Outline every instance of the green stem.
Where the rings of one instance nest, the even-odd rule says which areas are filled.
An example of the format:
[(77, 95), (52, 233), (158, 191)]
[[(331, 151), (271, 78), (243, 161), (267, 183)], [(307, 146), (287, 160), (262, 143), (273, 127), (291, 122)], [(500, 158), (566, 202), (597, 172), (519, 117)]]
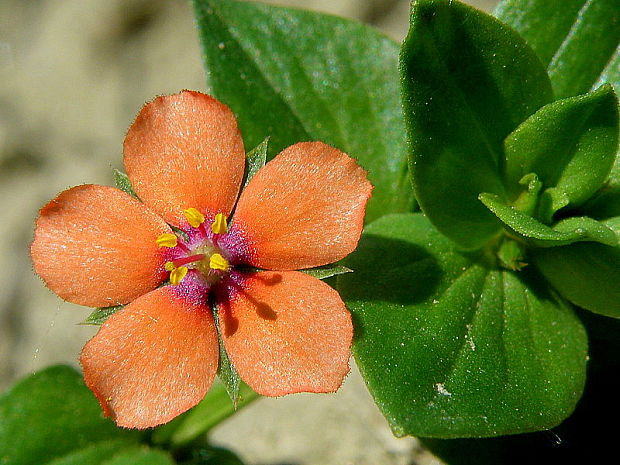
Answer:
[(171, 449), (176, 449), (184, 446), (201, 436), (207, 433), (214, 427), (244, 407), (260, 397), (243, 382), (240, 387), (238, 401), (236, 407), (232, 402), (223, 384), (218, 384), (213, 387), (201, 402), (189, 411), (166, 424), (154, 430), (151, 439), (154, 444), (166, 445)]

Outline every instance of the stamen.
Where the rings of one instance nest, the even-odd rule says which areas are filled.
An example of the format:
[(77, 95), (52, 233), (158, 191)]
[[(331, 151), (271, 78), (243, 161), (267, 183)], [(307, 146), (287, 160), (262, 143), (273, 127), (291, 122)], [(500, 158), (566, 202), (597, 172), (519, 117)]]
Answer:
[(158, 246), (161, 247), (173, 248), (177, 246), (177, 236), (171, 233), (164, 233), (157, 237), (156, 241), (155, 241)]
[(197, 228), (203, 223), (204, 223), (205, 219), (204, 215), (194, 208), (190, 208), (185, 210), (184, 209), (184, 214), (189, 223), (192, 227)]
[(219, 270), (226, 271), (229, 269), (229, 264), (227, 260), (221, 255), (217, 253), (214, 253), (210, 258), (209, 265), (211, 269), (215, 269)]
[(171, 271), (170, 276), (170, 283), (173, 285), (178, 285), (188, 273), (188, 269), (187, 267), (181, 266)]
[(214, 221), (211, 225), (211, 231), (215, 234), (224, 234), (228, 232), (227, 217), (222, 213), (218, 213), (215, 217)]
[(165, 263), (164, 267), (166, 271), (172, 271), (176, 268), (173, 262), (169, 261)]

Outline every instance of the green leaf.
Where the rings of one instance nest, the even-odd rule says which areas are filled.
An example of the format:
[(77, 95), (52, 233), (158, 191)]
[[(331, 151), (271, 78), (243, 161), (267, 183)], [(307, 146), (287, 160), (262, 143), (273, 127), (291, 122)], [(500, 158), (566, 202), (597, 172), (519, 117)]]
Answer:
[(253, 148), (269, 135), (271, 155), (299, 141), (322, 140), (350, 154), (366, 169), (375, 188), (368, 206), (367, 218), (375, 218), (385, 213), (409, 210), (413, 201), (413, 194), (406, 171), (406, 146), (404, 125), (400, 103), (397, 68), (398, 44), (369, 27), (348, 20), (317, 13), (267, 5), (226, 0), (193, 0), (211, 89), (214, 95), (230, 106), (237, 116), (246, 145)]
[(620, 154), (617, 155), (609, 178), (604, 186), (583, 206), (583, 210), (587, 215), (597, 219), (603, 219), (620, 216)]
[(118, 429), (110, 420), (103, 418), (101, 409), (95, 397), (84, 385), (80, 374), (72, 368), (64, 366), (55, 366), (46, 369), (21, 381), (0, 398), (0, 465), (40, 465), (56, 458), (64, 456), (97, 442), (116, 440), (137, 441), (140, 436), (139, 432)]
[(615, 320), (583, 310), (577, 309), (577, 315), (585, 326), (588, 336), (588, 374), (584, 394), (572, 415), (559, 426), (549, 431), (495, 438), (451, 440), (432, 440), (422, 439), (421, 443), (446, 464), (453, 465), (509, 465), (538, 464), (589, 464), (592, 460), (593, 454), (599, 457), (614, 457), (617, 453), (617, 432), (615, 428), (599, 428), (593, 426), (601, 424), (602, 416), (612, 419), (620, 417), (620, 399), (615, 393), (620, 392), (620, 377), (616, 376), (620, 354), (620, 320)]
[(479, 247), (500, 229), (499, 221), (477, 200), (479, 192), (490, 192), (503, 196), (503, 141), (522, 121), (552, 99), (549, 79), (535, 54), (515, 32), (490, 16), (456, 1), (444, 0), (421, 0), (412, 3), (410, 30), (402, 49), (401, 67), (403, 78), (403, 103), (408, 124), (414, 187), (421, 208), (440, 231), (463, 247), (471, 249)]
[(91, 314), (80, 324), (87, 325), (101, 325), (113, 314), (124, 307), (126, 305), (117, 305), (119, 306), (101, 307), (97, 308), (91, 312)]
[(135, 192), (127, 175), (124, 173), (116, 169), (113, 170), (114, 176), (115, 187), (134, 197), (139, 198)]
[(536, 173), (547, 190), (543, 194), (540, 217), (549, 219), (560, 207), (573, 208), (582, 204), (602, 187), (609, 175), (615, 160), (618, 146), (618, 102), (612, 87), (607, 85), (591, 93), (554, 102), (542, 108), (517, 128), (505, 141), (506, 165), (506, 174), (507, 182), (514, 187), (513, 191), (517, 191), (519, 181), (528, 173)]
[(620, 36), (620, 8), (617, 0), (564, 0), (560, 1), (538, 0), (505, 0), (500, 3), (495, 12), (496, 16), (518, 31), (535, 51), (548, 70), (556, 97), (563, 98), (581, 94), (606, 82), (619, 86), (620, 82), (619, 50)]
[(387, 215), (367, 226), (358, 249), (346, 263), (357, 272), (339, 277), (339, 288), (353, 314), (356, 331), (354, 353), (359, 367), (377, 404), (388, 420), (395, 434), (450, 438), (494, 436), (546, 429), (559, 423), (570, 414), (580, 396), (585, 378), (586, 334), (570, 306), (547, 289), (533, 270), (516, 273), (496, 269), (483, 254), (459, 254), (453, 243), (438, 233), (421, 214)]
[(530, 251), (533, 262), (546, 278), (566, 299), (579, 306), (600, 314), (620, 318), (620, 248), (608, 246), (596, 243), (576, 243), (567, 246), (549, 249), (538, 249)]
[(497, 195), (484, 193), (479, 196), (482, 203), (498, 217), (506, 226), (513, 233), (528, 241), (532, 245), (539, 247), (555, 247), (583, 241), (593, 241), (613, 246), (618, 243), (618, 238), (613, 230), (601, 223), (591, 218), (585, 217), (571, 217), (558, 222), (551, 228), (528, 215), (503, 202)]
[(150, 449), (144, 446), (138, 446), (119, 452), (101, 465), (174, 465), (175, 462), (172, 459), (169, 454), (159, 450)]
[(54, 459), (46, 465), (98, 465), (107, 464), (107, 461), (117, 452), (132, 445), (125, 440), (113, 440), (94, 443), (84, 448), (70, 453), (60, 458)]
[(257, 172), (265, 165), (266, 161), (269, 142), (269, 137), (267, 137), (258, 145), (252, 150), (246, 154), (246, 160), (247, 162), (245, 176), (242, 189), (244, 189)]
[(610, 60), (600, 76), (599, 81), (592, 87), (597, 87), (605, 83), (609, 83), (613, 85), (617, 94), (620, 93), (620, 46), (618, 46)]
[(299, 270), (302, 272), (309, 275), (321, 280), (326, 279), (331, 277), (353, 272), (353, 271), (345, 266), (338, 264), (329, 265), (310, 269)]

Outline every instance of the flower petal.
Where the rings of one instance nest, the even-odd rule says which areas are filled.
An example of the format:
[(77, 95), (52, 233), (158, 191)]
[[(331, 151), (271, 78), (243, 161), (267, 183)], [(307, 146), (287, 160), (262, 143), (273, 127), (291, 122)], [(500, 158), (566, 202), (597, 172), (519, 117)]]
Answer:
[(166, 286), (155, 290), (139, 298), (109, 318), (94, 337), (85, 346), (80, 357), (86, 384), (97, 396), (106, 416), (112, 416), (119, 426), (134, 428), (148, 428), (167, 422), (197, 404), (206, 394), (217, 372), (219, 351), (215, 326), (210, 309), (206, 304), (200, 305), (179, 297), (172, 286)]
[(158, 286), (167, 277), (163, 267), (164, 251), (159, 248), (155, 241), (160, 234), (172, 232), (163, 220), (155, 215), (137, 200), (115, 188), (95, 185), (82, 185), (65, 191), (41, 209), (37, 222), (31, 252), (35, 270), (52, 290), (62, 298), (71, 302), (92, 307), (117, 305), (126, 303)]
[(159, 97), (144, 106), (129, 130), (124, 143), (124, 164), (133, 187), (139, 198), (169, 223), (180, 227), (188, 224), (182, 212), (190, 208), (195, 208), (204, 214), (221, 212), (228, 215), (234, 205), (243, 176), (245, 164), (245, 152), (234, 114), (228, 107), (210, 96), (190, 91), (184, 91), (179, 94)]
[(365, 207), (372, 190), (365, 171), (351, 158), (343, 152), (320, 142), (297, 143), (284, 150), (256, 174), (242, 193), (234, 217), (234, 227), (241, 231), (248, 241), (250, 262), (254, 266), (275, 270), (290, 270), (320, 266), (338, 261), (353, 251), (357, 245), (362, 230)]
[(218, 310), (226, 350), (241, 378), (258, 393), (267, 396), (277, 396), (299, 392), (333, 392), (338, 389), (349, 370), (348, 363), (353, 332), (351, 317), (337, 292), (329, 286), (317, 279), (300, 272), (259, 272), (245, 275), (241, 290), (233, 291), (228, 300), (220, 303)]

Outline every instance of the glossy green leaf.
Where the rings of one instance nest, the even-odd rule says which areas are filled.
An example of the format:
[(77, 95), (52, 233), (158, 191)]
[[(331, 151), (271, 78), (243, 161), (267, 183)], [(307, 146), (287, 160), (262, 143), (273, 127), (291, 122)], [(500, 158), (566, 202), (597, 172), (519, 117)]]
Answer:
[(340, 275), (347, 273), (354, 272), (345, 266), (337, 264), (329, 265), (311, 269), (299, 270), (309, 275), (321, 280)]
[(496, 16), (518, 31), (536, 52), (543, 63), (547, 67), (556, 97), (563, 98), (578, 95), (607, 82), (620, 86), (620, 66), (618, 54), (620, 41), (620, 5), (617, 0), (504, 0), (498, 6), (495, 12)]
[(586, 336), (582, 326), (569, 305), (545, 288), (532, 269), (517, 273), (496, 269), (483, 254), (467, 255), (458, 252), (453, 243), (436, 231), (422, 214), (387, 215), (367, 226), (358, 249), (346, 263), (357, 272), (339, 277), (339, 288), (353, 314), (356, 330), (354, 353), (359, 367), (376, 402), (397, 435), (406, 434), (444, 438), (493, 436), (545, 429), (559, 423), (570, 414), (581, 393), (585, 376)]
[(593, 241), (613, 246), (618, 243), (618, 238), (613, 230), (601, 223), (591, 218), (585, 217), (571, 217), (558, 222), (552, 227), (547, 226), (536, 219), (506, 204), (497, 195), (484, 193), (480, 195), (480, 199), (509, 229), (513, 233), (528, 241), (532, 245), (539, 247), (556, 247), (584, 241)]
[(490, 192), (503, 196), (503, 141), (519, 124), (551, 99), (551, 90), (547, 75), (534, 53), (515, 32), (490, 16), (456, 1), (442, 0), (421, 0), (412, 3), (410, 30), (402, 48), (403, 100), (412, 154), (410, 158), (416, 195), (422, 209), (441, 232), (465, 248), (479, 247), (501, 228), (499, 222), (478, 200), (478, 193)]
[[(549, 431), (495, 438), (450, 440), (434, 440), (422, 439), (422, 444), (429, 449), (447, 465), (525, 465), (594, 464), (600, 461), (604, 463), (611, 461), (606, 457), (615, 457), (617, 453), (617, 428), (597, 427), (607, 419), (614, 419), (620, 417), (620, 399), (615, 393), (620, 392), (620, 378), (616, 374), (619, 368), (620, 354), (620, 321), (576, 308), (576, 312), (586, 329), (588, 336), (588, 369), (586, 385), (583, 395), (571, 416), (560, 425)], [(603, 460), (593, 459), (600, 456)]]
[(560, 207), (573, 208), (582, 204), (603, 186), (609, 175), (615, 160), (618, 143), (618, 101), (611, 86), (607, 85), (589, 94), (557, 101), (545, 106), (519, 126), (505, 141), (506, 167), (506, 176), (509, 186), (514, 186), (513, 191), (517, 190), (519, 181), (528, 173), (535, 173), (542, 182), (543, 189), (547, 189), (542, 195), (541, 218), (550, 218)]
[(617, 216), (612, 218), (608, 218), (607, 220), (601, 222), (604, 224), (604, 225), (614, 231), (620, 242), (620, 215)]
[(117, 306), (103, 307), (97, 308), (91, 312), (91, 314), (80, 324), (87, 325), (101, 325), (113, 314), (124, 307), (126, 305), (119, 305)]
[(249, 152), (246, 155), (246, 162), (247, 162), (242, 190), (246, 187), (255, 174), (264, 166), (266, 162), (269, 143), (269, 138), (264, 138), (266, 139)]
[(595, 243), (577, 243), (566, 246), (550, 249), (540, 249), (532, 250), (530, 255), (533, 262), (551, 284), (567, 299), (577, 305), (600, 314), (620, 318), (620, 248), (607, 246)]
[(64, 366), (54, 366), (37, 373), (21, 381), (0, 398), (0, 465), (40, 465), (98, 442), (113, 440), (135, 441), (139, 438), (139, 432), (118, 429), (109, 419), (104, 419), (99, 405), (95, 397), (84, 385), (80, 374), (72, 368)]
[(116, 188), (121, 190), (130, 195), (136, 198), (138, 198), (135, 192), (127, 175), (124, 173), (114, 168), (113, 172), (114, 176), (114, 180)]
[(610, 60), (607, 64), (597, 83), (595, 83), (594, 87), (597, 87), (606, 83), (609, 83), (613, 85), (617, 94), (620, 94), (620, 46), (618, 46)]
[(583, 210), (587, 215), (597, 219), (603, 219), (620, 216), (620, 153), (617, 156), (609, 178), (603, 187), (583, 206)]
[(270, 155), (300, 141), (321, 140), (349, 153), (366, 169), (375, 188), (367, 210), (368, 218), (375, 218), (387, 212), (406, 211), (412, 204), (413, 195), (406, 171), (406, 146), (404, 125), (400, 103), (397, 67), (398, 44), (369, 27), (348, 20), (317, 13), (267, 5), (226, 0), (194, 0), (195, 9), (210, 87), (215, 96), (231, 106), (236, 115), (247, 146), (252, 148), (270, 135)]

